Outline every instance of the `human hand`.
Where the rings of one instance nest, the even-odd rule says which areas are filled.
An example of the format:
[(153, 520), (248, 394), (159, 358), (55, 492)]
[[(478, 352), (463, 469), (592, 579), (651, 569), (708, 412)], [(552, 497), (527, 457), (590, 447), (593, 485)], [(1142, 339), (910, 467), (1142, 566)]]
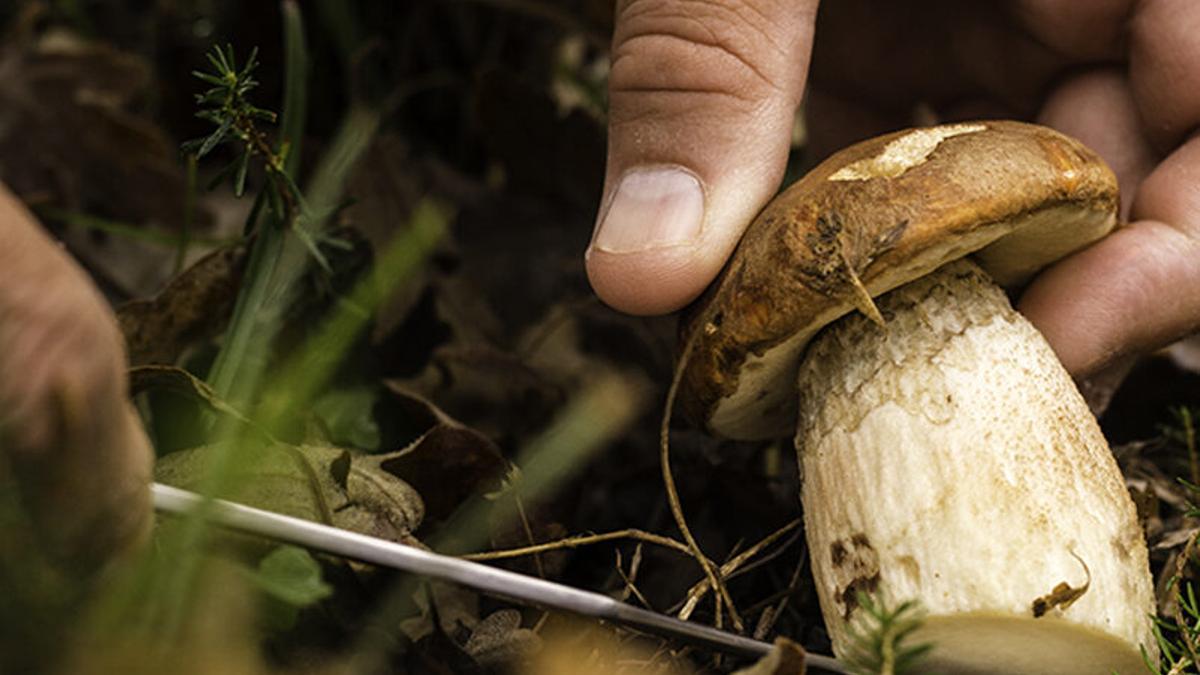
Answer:
[[(965, 3), (949, 0), (907, 3), (837, 0), (822, 8), (807, 103), (809, 151), (819, 156), (857, 140), (913, 124), (913, 108), (927, 103), (942, 121), (996, 117), (1032, 119), (1081, 139), (1109, 162), (1119, 179), (1128, 226), (1043, 272), (1024, 293), (1017, 307), (1040, 329), (1071, 373), (1086, 377), (1130, 354), (1143, 353), (1200, 328), (1200, 134), (1200, 5), (1192, 0), (1012, 0), (996, 3)], [(699, 294), (720, 269), (751, 219), (775, 192), (785, 167), (795, 112), (808, 79), (817, 0), (619, 0), (612, 53), (609, 154), (601, 216), (587, 256), (588, 275), (598, 295), (617, 310), (651, 315), (676, 310)]]
[[(122, 337), (112, 312), (82, 270), (42, 231), (17, 199), (0, 185), (0, 495), (0, 517), (12, 525), (15, 508), (23, 512), (30, 534), (43, 549), (43, 559), (84, 571), (98, 567), (134, 544), (147, 534), (151, 513), (149, 492), (152, 455), (148, 441), (127, 397), (126, 360)], [(0, 535), (8, 545), (15, 533), (7, 528)], [(12, 550), (5, 544), (0, 553)]]

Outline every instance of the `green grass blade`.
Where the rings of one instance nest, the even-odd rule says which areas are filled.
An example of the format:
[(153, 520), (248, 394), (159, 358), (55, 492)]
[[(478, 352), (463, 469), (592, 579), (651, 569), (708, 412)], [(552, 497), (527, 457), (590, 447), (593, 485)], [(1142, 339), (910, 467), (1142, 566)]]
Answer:
[(291, 177), (295, 178), (299, 168), (301, 143), (307, 115), (308, 56), (301, 10), (294, 0), (285, 0), (282, 4), (284, 39), (285, 76), (284, 97), (280, 127), (280, 142), (277, 151), (285, 156), (284, 169)]

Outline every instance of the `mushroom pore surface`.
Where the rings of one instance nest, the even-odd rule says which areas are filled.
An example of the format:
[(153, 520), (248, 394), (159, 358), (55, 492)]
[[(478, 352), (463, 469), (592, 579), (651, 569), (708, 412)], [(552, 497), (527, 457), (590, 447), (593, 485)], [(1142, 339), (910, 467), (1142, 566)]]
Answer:
[(815, 580), (835, 651), (844, 656), (849, 644), (848, 627), (861, 619), (856, 593), (869, 593), (891, 606), (918, 599), (928, 616), (913, 640), (934, 642), (927, 667), (942, 673), (1135, 673), (1144, 668), (1138, 646), (1157, 652), (1150, 631), (1154, 602), (1146, 549), (1136, 513), (1112, 454), (1073, 382), (1039, 333), (1012, 309), (1002, 291), (974, 264), (961, 260), (881, 297), (878, 306), (888, 323), (883, 328), (854, 313), (827, 327), (810, 345), (799, 372), (800, 416), (796, 439), (803, 477), (803, 504)]

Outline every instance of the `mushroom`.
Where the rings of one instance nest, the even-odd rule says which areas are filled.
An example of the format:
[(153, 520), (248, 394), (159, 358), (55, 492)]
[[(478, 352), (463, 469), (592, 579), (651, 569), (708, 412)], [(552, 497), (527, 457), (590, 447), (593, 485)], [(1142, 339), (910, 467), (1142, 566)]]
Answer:
[(888, 604), (919, 600), (927, 617), (913, 640), (932, 642), (928, 666), (952, 673), (1131, 673), (1143, 668), (1140, 647), (1155, 655), (1150, 616), (1155, 608), (1147, 552), (1133, 503), (1098, 425), (1071, 379), (1041, 335), (1011, 307), (1001, 287), (1018, 287), (1045, 265), (1106, 235), (1115, 226), (1118, 195), (1114, 175), (1095, 154), (1073, 139), (1034, 124), (988, 121), (907, 130), (866, 141), (832, 156), (770, 203), (751, 225), (723, 274), (697, 303), (686, 325), (680, 404), (719, 436), (747, 439), (773, 437), (795, 430), (806, 528), (820, 603), (836, 654), (847, 653), (862, 591)]

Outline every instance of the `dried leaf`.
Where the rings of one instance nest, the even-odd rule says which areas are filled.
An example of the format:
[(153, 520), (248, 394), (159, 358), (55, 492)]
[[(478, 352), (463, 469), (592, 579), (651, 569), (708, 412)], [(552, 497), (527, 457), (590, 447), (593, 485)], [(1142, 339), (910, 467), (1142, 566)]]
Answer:
[(770, 652), (752, 666), (736, 671), (735, 675), (802, 675), (806, 672), (805, 657), (805, 651), (800, 645), (785, 637), (777, 637)]
[(523, 438), (543, 427), (566, 398), (565, 392), (524, 363), (519, 356), (484, 344), (469, 346), (446, 346), (434, 351), (432, 360), (420, 376), (390, 383), (435, 402), (450, 414), (490, 437), (501, 438)]
[(130, 363), (135, 365), (175, 363), (187, 348), (219, 332), (223, 327), (233, 307), (245, 262), (246, 247), (242, 245), (218, 250), (205, 256), (174, 279), (154, 299), (130, 301), (118, 308), (117, 315), (128, 346)]
[(446, 637), (456, 648), (479, 623), (479, 595), (455, 584), (432, 580), (418, 588), (413, 599), (419, 613), (401, 622), (400, 629), (411, 641), (420, 641), (438, 632)]
[(393, 382), (385, 382), (398, 415), (425, 429), (416, 440), (402, 450), (380, 457), (380, 468), (412, 485), (425, 499), (427, 517), (432, 521), (442, 521), (472, 495), (482, 494), (499, 489), (509, 467), (496, 444), (484, 435), (459, 423), (426, 399)]
[[(423, 520), (424, 507), (420, 496), (412, 487), (378, 466), (384, 458), (355, 454), (341, 448), (320, 446), (295, 446), (279, 443), (268, 445), (241, 444), (237, 449), (235, 476), (228, 482), (234, 486), (221, 496), (256, 507), (332, 525), (359, 533), (405, 543), (415, 543), (412, 533)], [(158, 481), (185, 489), (197, 489), (210, 471), (217, 452), (231, 449), (208, 445), (172, 453), (160, 459), (154, 472)]]
[(153, 390), (165, 390), (184, 395), (200, 403), (213, 412), (227, 416), (241, 423), (267, 434), (242, 413), (219, 397), (213, 389), (205, 382), (186, 370), (173, 366), (138, 366), (129, 370), (130, 396)]
[(463, 648), (481, 665), (490, 667), (501, 666), (509, 666), (528, 658), (541, 649), (541, 638), (531, 630), (521, 627), (521, 613), (514, 609), (502, 609), (491, 614), (480, 622)]

